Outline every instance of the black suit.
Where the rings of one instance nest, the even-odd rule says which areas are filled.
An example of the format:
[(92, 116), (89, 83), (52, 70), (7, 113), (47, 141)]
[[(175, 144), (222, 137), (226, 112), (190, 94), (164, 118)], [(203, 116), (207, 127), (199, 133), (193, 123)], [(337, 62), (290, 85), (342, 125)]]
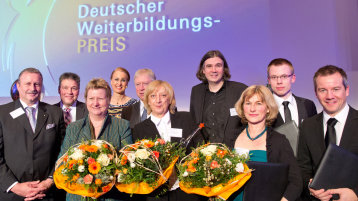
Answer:
[[(231, 117), (230, 110), (232, 108), (234, 108), (235, 103), (238, 101), (242, 93), (247, 87), (246, 85), (238, 82), (229, 81), (225, 81), (226, 86), (225, 91), (225, 104), (224, 109), (225, 113), (224, 138), (220, 141), (216, 143), (223, 143), (227, 145), (231, 144), (232, 141), (235, 141), (238, 131), (242, 125), (241, 120), (237, 115)], [(202, 83), (193, 87), (191, 92), (190, 103), (190, 112), (194, 120), (198, 124), (203, 122), (203, 117), (206, 88), (208, 84)], [(209, 139), (209, 136), (205, 136), (206, 139)]]
[[(25, 199), (11, 192), (6, 193), (6, 190), (15, 182), (24, 182), (40, 180), (41, 181), (46, 179), (54, 173), (54, 167), (61, 145), (61, 138), (65, 133), (65, 127), (62, 110), (54, 106), (39, 102), (35, 133), (33, 132), (26, 114), (26, 112), (16, 117), (9, 114), (19, 108), (23, 108), (19, 100), (0, 106), (0, 191), (0, 200), (4, 201), (17, 200), (23, 200)], [(45, 200), (51, 200), (51, 190), (46, 193), (49, 195)]]
[[(182, 129), (182, 138), (186, 138), (194, 131), (196, 127), (192, 120), (189, 112), (177, 112), (174, 114), (170, 114), (171, 126), (173, 128), (178, 128)], [(150, 118), (149, 118), (134, 126), (132, 134), (133, 141), (150, 138), (152, 139), (156, 138), (160, 138), (160, 134), (155, 125)], [(173, 191), (169, 191), (164, 195), (158, 198), (154, 197), (156, 191), (147, 197), (147, 201), (164, 201), (171, 200), (173, 201), (196, 200), (204, 199), (200, 196), (192, 194), (187, 194), (182, 191), (179, 188)], [(189, 147), (195, 146), (203, 141), (203, 138), (202, 138), (199, 132), (192, 140), (189, 144), (187, 151), (189, 151)], [(181, 138), (171, 137), (171, 142), (180, 142)]]
[[(85, 117), (88, 115), (88, 111), (85, 103), (78, 101), (76, 103), (76, 121)], [(59, 102), (54, 105), (60, 107), (61, 107), (61, 106), (60, 102)]]
[(132, 130), (133, 129), (135, 125), (141, 122), (140, 105), (140, 101), (136, 102), (136, 103), (124, 108), (123, 109), (121, 118), (128, 120), (130, 122), (130, 126)]
[[(305, 196), (309, 198), (307, 186), (309, 179), (313, 177), (316, 172), (320, 162), (326, 150), (324, 138), (323, 119), (323, 112), (322, 112), (310, 118), (305, 120), (302, 124), (300, 128), (300, 134), (299, 141), (297, 158), (302, 171), (303, 180), (305, 189), (306, 189)], [(358, 155), (358, 136), (357, 132), (358, 128), (358, 111), (350, 107), (347, 119), (344, 128), (339, 146), (349, 151)], [(354, 189), (356, 194), (358, 195), (358, 189)]]
[[(293, 95), (294, 99), (295, 98), (297, 106), (299, 124), (301, 124), (304, 119), (311, 117), (317, 114), (316, 106), (315, 106), (314, 102), (308, 99), (307, 99)], [(280, 113), (278, 113), (277, 118), (272, 127), (276, 128), (284, 124), (283, 118), (282, 117)]]

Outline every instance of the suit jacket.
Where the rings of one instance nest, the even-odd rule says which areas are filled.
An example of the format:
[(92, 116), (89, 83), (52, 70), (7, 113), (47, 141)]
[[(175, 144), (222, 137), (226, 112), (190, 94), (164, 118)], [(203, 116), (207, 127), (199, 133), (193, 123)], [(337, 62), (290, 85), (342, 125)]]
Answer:
[[(307, 187), (310, 178), (312, 178), (316, 172), (320, 162), (326, 150), (324, 138), (323, 117), (323, 112), (322, 112), (310, 118), (305, 120), (300, 127), (300, 133), (299, 140), (297, 157), (299, 165), (302, 171), (303, 180), (305, 189), (305, 198), (309, 197), (309, 193)], [(350, 107), (347, 119), (344, 128), (339, 146), (353, 153), (358, 155), (358, 136), (357, 132), (358, 128), (358, 111)], [(358, 196), (358, 189), (353, 189), (356, 193)]]
[[(234, 108), (235, 103), (238, 101), (242, 93), (247, 87), (246, 85), (238, 82), (229, 81), (225, 81), (226, 86), (225, 91), (225, 118), (226, 122), (224, 126), (224, 137), (221, 141), (216, 143), (223, 143), (228, 145), (236, 139), (237, 134), (238, 130), (242, 127), (241, 119), (236, 115), (231, 117), (230, 110), (232, 108)], [(204, 101), (206, 90), (206, 84), (204, 82), (193, 87), (191, 92), (190, 103), (190, 112), (196, 124), (203, 123)], [(204, 136), (207, 141), (210, 136)]]
[[(308, 99), (307, 99), (293, 95), (293, 96), (295, 99), (296, 100), (299, 120), (299, 124), (301, 124), (303, 120), (309, 117), (311, 117), (317, 114), (316, 106), (315, 106), (314, 102)], [(282, 117), (280, 113), (278, 113), (277, 118), (273, 125), (274, 128), (278, 127), (284, 124), (283, 118)], [(298, 124), (297, 126), (299, 126)]]
[[(175, 114), (170, 114), (171, 126), (173, 128), (182, 128), (182, 138), (171, 137), (171, 142), (180, 142), (181, 139), (189, 137), (195, 129), (196, 127), (194, 122), (191, 118), (190, 112), (175, 112)], [(150, 118), (149, 118), (134, 126), (133, 133), (133, 141), (150, 138), (152, 139), (156, 138), (160, 138), (160, 134), (155, 125)], [(185, 200), (190, 200), (194, 201), (201, 200), (208, 200), (200, 196), (193, 194), (187, 194), (182, 191), (179, 188), (173, 191), (169, 191), (164, 195), (159, 196), (161, 197), (154, 197), (157, 191), (156, 191), (149, 195), (146, 199), (148, 201), (161, 201), (174, 200), (178, 201)], [(201, 133), (197, 133), (194, 137), (189, 144), (187, 150), (187, 154), (190, 150), (190, 147), (195, 147), (199, 143), (203, 142), (203, 136), (202, 138)]]
[(127, 107), (123, 108), (122, 114), (122, 118), (128, 120), (130, 123), (130, 128), (133, 129), (136, 124), (140, 123), (141, 118), (140, 111), (140, 101), (137, 102)]
[[(88, 111), (85, 103), (78, 101), (77, 100), (76, 107), (76, 121), (85, 117), (88, 115)], [(59, 102), (54, 105), (60, 107), (61, 107), (61, 106), (60, 102)]]
[(46, 179), (54, 173), (54, 167), (61, 145), (61, 138), (65, 132), (65, 127), (62, 110), (56, 107), (39, 101), (35, 134), (32, 130), (26, 112), (14, 118), (9, 113), (19, 108), (23, 109), (19, 100), (0, 106), (0, 191), (0, 200), (21, 200), (25, 199), (11, 192), (7, 193), (5, 192), (15, 181), (22, 182), (41, 180), (41, 181)]

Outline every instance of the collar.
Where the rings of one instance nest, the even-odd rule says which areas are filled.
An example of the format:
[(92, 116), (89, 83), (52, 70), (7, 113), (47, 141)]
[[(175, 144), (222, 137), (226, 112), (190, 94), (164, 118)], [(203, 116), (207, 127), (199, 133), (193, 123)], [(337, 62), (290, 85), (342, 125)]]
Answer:
[(281, 107), (283, 102), (286, 101), (287, 101), (291, 104), (293, 105), (294, 104), (294, 100), (293, 100), (294, 98), (292, 94), (292, 92), (290, 92), (290, 94), (286, 100), (280, 97), (273, 93), (274, 98), (279, 108), (280, 107)]
[[(71, 108), (71, 110), (75, 108), (77, 104), (77, 100), (68, 108)], [(68, 107), (64, 106), (62, 100), (60, 102), (60, 106), (63, 110), (64, 109)]]
[(206, 83), (205, 86), (206, 91), (211, 93), (215, 94), (220, 92), (226, 88), (227, 81), (224, 79), (224, 82), (221, 88), (216, 92), (211, 92), (209, 88), (209, 83)]
[(323, 112), (323, 120), (324, 124), (327, 124), (327, 122), (330, 118), (334, 118), (338, 120), (337, 121), (341, 123), (345, 123), (346, 120), (349, 112), (349, 107), (347, 103), (345, 103), (345, 105), (343, 109), (337, 114), (333, 117), (329, 115), (324, 111)]
[(25, 110), (27, 106), (28, 107), (32, 107), (36, 109), (37, 110), (38, 109), (39, 101), (38, 101), (34, 104), (31, 106), (29, 106), (24, 102), (20, 99), (19, 99), (21, 104)]
[(166, 124), (170, 123), (171, 122), (170, 119), (170, 114), (169, 109), (166, 114), (161, 118), (155, 117), (155, 116), (151, 114), (150, 117), (153, 123), (157, 126), (160, 126), (158, 125), (162, 122)]

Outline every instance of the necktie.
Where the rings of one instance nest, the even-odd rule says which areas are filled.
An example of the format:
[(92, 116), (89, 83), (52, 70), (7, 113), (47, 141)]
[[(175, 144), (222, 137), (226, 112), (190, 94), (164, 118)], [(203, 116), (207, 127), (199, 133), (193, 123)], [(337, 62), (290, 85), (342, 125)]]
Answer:
[(285, 101), (282, 103), (284, 107), (285, 122), (285, 123), (290, 121), (292, 120), (291, 115), (291, 113), (288, 107), (289, 101)]
[(141, 122), (145, 120), (146, 118), (147, 120), (147, 110), (144, 108), (141, 118)]
[(326, 148), (331, 143), (336, 144), (336, 132), (334, 127), (335, 125), (338, 121), (334, 118), (330, 118), (327, 122), (327, 129), (325, 139)]
[(64, 111), (64, 119), (66, 127), (71, 123), (72, 118), (70, 113), (71, 109), (72, 108), (65, 108)]
[(35, 133), (36, 124), (36, 120), (34, 116), (35, 108), (31, 107), (26, 107), (26, 109), (29, 121), (33, 132)]

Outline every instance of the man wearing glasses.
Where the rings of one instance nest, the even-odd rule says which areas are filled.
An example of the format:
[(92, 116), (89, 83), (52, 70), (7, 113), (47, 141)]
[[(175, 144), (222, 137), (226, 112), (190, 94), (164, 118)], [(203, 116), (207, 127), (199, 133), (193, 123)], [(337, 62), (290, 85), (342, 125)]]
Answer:
[(291, 89), (292, 84), (295, 82), (296, 78), (294, 73), (294, 69), (292, 63), (286, 59), (278, 58), (271, 61), (267, 69), (268, 78), (268, 82), (270, 85), (273, 92), (274, 97), (279, 108), (279, 113), (273, 127), (278, 127), (283, 124), (292, 120), (295, 122), (297, 127), (305, 118), (313, 116), (318, 113), (317, 112), (315, 105), (312, 101), (304, 98), (295, 96), (292, 92)]

